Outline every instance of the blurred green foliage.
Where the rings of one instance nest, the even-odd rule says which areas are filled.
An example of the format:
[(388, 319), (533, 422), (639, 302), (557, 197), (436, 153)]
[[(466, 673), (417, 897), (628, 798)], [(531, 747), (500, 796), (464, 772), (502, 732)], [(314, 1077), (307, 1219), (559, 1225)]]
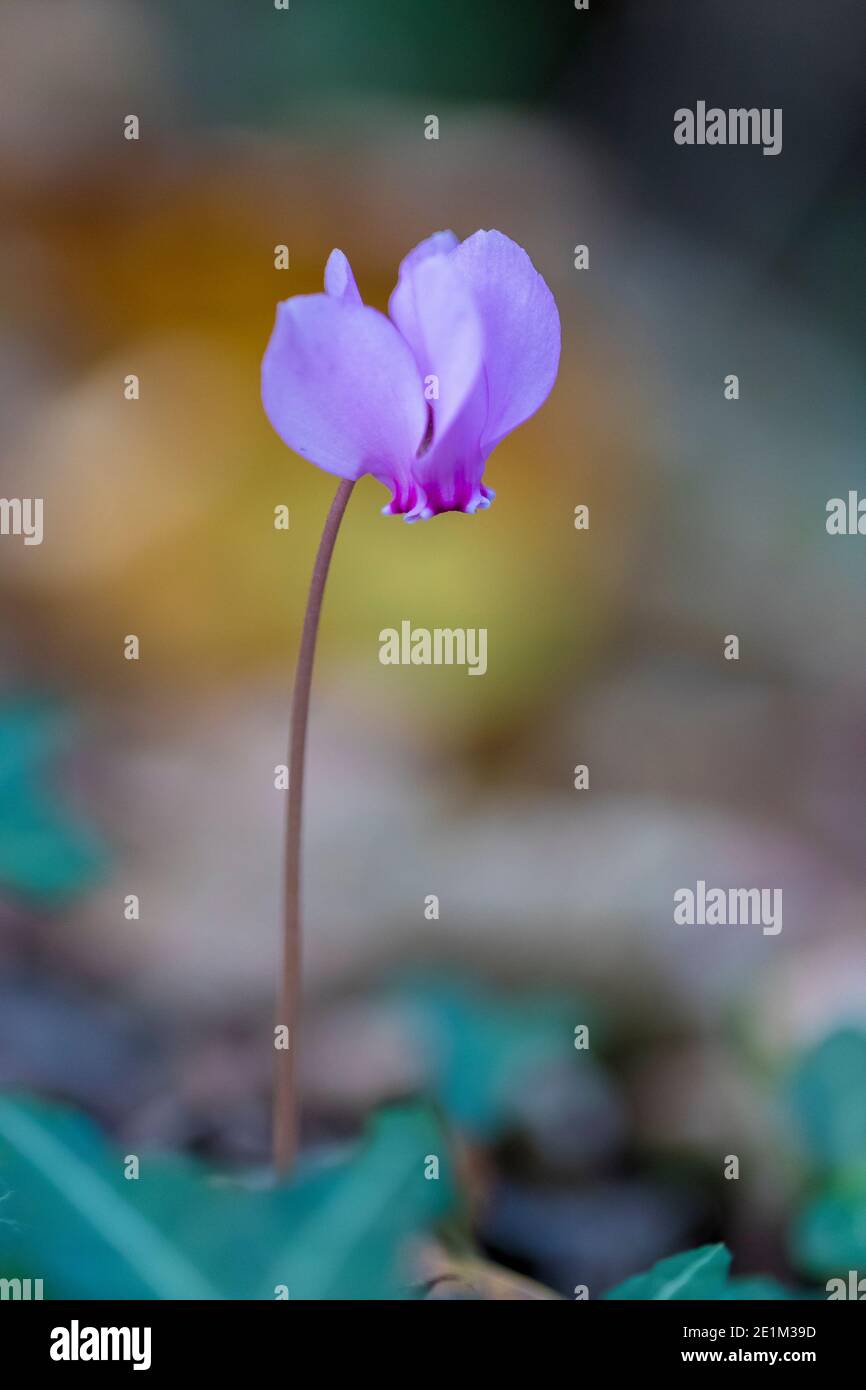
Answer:
[(63, 756), (71, 734), (70, 720), (54, 705), (42, 700), (8, 699), (0, 705), (0, 886), (40, 907), (52, 907), (91, 885), (105, 863), (105, 852), (97, 835), (62, 805), (57, 796), (58, 776), (57, 759)]
[(799, 1266), (816, 1278), (843, 1277), (852, 1269), (866, 1275), (866, 1032), (848, 1027), (832, 1034), (798, 1061), (789, 1077), (787, 1096), (813, 1168), (810, 1195), (793, 1225), (791, 1239), (793, 1257)]
[(811, 1159), (820, 1171), (839, 1172), (866, 1167), (866, 1033), (846, 1028), (832, 1034), (798, 1060), (791, 1072), (787, 1089), (792, 1112)]
[(818, 1278), (845, 1278), (850, 1270), (856, 1270), (859, 1276), (866, 1275), (866, 1177), (849, 1189), (833, 1186), (807, 1204), (796, 1220), (793, 1231), (793, 1251), (795, 1259), (804, 1270)]
[(586, 1051), (574, 1049), (574, 1027), (591, 1022), (587, 1010), (572, 998), (547, 993), (506, 998), (469, 981), (451, 977), (417, 977), (401, 985), (396, 992), (396, 1007), (407, 1015), (410, 1031), (416, 1034), (431, 1068), (430, 1083), (435, 1097), (453, 1122), (480, 1139), (495, 1140), (505, 1133), (516, 1116), (522, 1098), (547, 1065), (570, 1062), (596, 1074), (599, 1070)]
[[(241, 14), (236, 0), (186, 0), (181, 6), (162, 0), (161, 6), (183, 69), (184, 89), (202, 114), (278, 124), (287, 117), (297, 120), (358, 93), (405, 97), (415, 93), (434, 101), (422, 114), (446, 101), (541, 100), (547, 96), (572, 44), (585, 43), (593, 15), (577, 17), (569, 5), (534, 0), (545, 12), (542, 22), (527, 23), (526, 5), (520, 0), (435, 0), (367, 0), (362, 6), (351, 0), (292, 0), (289, 11), (276, 11), (270, 0)], [(255, 82), (238, 82), (237, 73), (255, 73)]]
[(731, 1254), (723, 1244), (715, 1244), (680, 1253), (657, 1262), (648, 1272), (631, 1277), (605, 1295), (605, 1299), (626, 1301), (641, 1300), (693, 1300), (708, 1301), (731, 1300), (784, 1300), (796, 1297), (772, 1279), (763, 1277), (730, 1278)]
[[(443, 1134), (428, 1108), (410, 1105), (381, 1110), (372, 1121), (368, 1137), (346, 1158), (302, 1167), (289, 1185), (256, 1187), (216, 1177), (188, 1158), (141, 1156), (139, 1178), (125, 1177), (125, 1157), (109, 1148), (95, 1126), (77, 1113), (33, 1100), (0, 1100), (0, 1190), (5, 1197), (0, 1233), (0, 1274), (42, 1278), (47, 1299), (273, 1299), (284, 1285), (291, 1300), (406, 1298), (409, 1272), (399, 1264), (405, 1240), (447, 1215), (455, 1199)], [(439, 1157), (439, 1179), (424, 1176), (429, 1154)]]

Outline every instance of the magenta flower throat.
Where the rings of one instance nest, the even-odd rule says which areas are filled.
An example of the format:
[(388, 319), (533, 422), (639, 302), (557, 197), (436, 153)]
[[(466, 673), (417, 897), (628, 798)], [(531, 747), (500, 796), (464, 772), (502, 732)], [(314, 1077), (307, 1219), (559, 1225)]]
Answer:
[(472, 513), (489, 506), (494, 494), (483, 482), (485, 463), (499, 442), (540, 408), (555, 382), (560, 354), (560, 319), (552, 294), (523, 249), (498, 231), (478, 231), (460, 244), (452, 232), (438, 232), (418, 245), (402, 262), (387, 316), (363, 303), (347, 258), (339, 249), (332, 252), (325, 270), (325, 293), (297, 296), (281, 302), (262, 366), (262, 399), (269, 421), (286, 444), (317, 467), (353, 482), (368, 473), (390, 488), (393, 497), (382, 511), (413, 521), (451, 510)]

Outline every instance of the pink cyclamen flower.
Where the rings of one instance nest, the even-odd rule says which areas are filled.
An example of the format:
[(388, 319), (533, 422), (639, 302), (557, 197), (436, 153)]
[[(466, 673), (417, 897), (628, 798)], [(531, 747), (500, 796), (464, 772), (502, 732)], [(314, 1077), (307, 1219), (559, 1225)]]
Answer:
[(368, 472), (391, 489), (393, 495), (383, 512), (404, 514), (408, 522), (447, 511), (473, 512), (489, 506), (494, 494), (482, 481), (486, 461), (499, 442), (540, 408), (555, 382), (560, 352), (560, 319), (551, 291), (522, 248), (498, 231), (478, 231), (460, 244), (452, 232), (438, 232), (418, 245), (402, 262), (387, 316), (363, 303), (347, 258), (339, 249), (332, 252), (325, 270), (325, 293), (296, 296), (279, 304), (275, 326), (262, 363), (262, 400), (270, 422), (287, 445), (323, 470), (354, 481)]

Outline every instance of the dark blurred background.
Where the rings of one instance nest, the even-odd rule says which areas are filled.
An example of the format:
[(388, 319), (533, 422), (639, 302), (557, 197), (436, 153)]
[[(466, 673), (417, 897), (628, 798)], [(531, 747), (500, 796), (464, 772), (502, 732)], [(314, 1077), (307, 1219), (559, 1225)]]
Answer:
[[(439, 1098), (472, 1154), (475, 1231), (491, 1253), (566, 1293), (582, 1282), (595, 1292), (689, 1243), (726, 1239), (740, 1268), (806, 1279), (789, 1232), (812, 1179), (809, 1156), (785, 1097), (790, 1071), (839, 1028), (866, 1029), (863, 820), (866, 807), (865, 540), (827, 536), (825, 504), (863, 481), (865, 25), (857, 0), (600, 3), (578, 13), (568, 0), (293, 0), (288, 12), (236, 0), (5, 0), (0, 51), (0, 441), (3, 495), (45, 498), (44, 544), (0, 539), (2, 702), (0, 706), (0, 1081), (79, 1104), (119, 1137), (244, 1165), (266, 1155), (283, 802), (272, 772), (285, 758), (289, 689), (312, 558), (333, 485), (275, 438), (258, 403), (258, 370), (278, 299), (317, 290), (332, 246), (347, 252), (366, 300), (384, 309), (402, 254), (433, 230), (496, 227), (524, 245), (556, 295), (564, 328), (561, 376), (545, 410), (499, 448), (487, 471), (498, 500), (484, 517), (444, 516), (414, 528), (379, 516), (382, 490), (369, 478), (356, 490), (337, 549), (321, 634), (310, 748), (306, 894), (305, 1132), (309, 1143), (353, 1133), (376, 1101), (416, 1087)], [(489, 672), (380, 667), (377, 633), (401, 622), (489, 629)], [(671, 894), (701, 878), (714, 886), (782, 888), (784, 929), (675, 927)], [(702, 99), (709, 106), (783, 108), (783, 149), (676, 146), (672, 113)], [(591, 1020), (591, 1051), (575, 1053), (573, 1027)], [(726, 634), (740, 636), (740, 662), (722, 659)], [(589, 765), (590, 791), (572, 789), (575, 764)], [(727, 1154), (741, 1156), (740, 1181), (722, 1177)], [(140, 661), (123, 659), (126, 634), (140, 637)], [(140, 375), (140, 400), (123, 399), (127, 374)], [(127, 114), (139, 115), (140, 140), (122, 138)], [(577, 504), (590, 506), (589, 531), (572, 526)], [(272, 526), (279, 503), (291, 508), (289, 531)], [(425, 895), (440, 896), (439, 920), (424, 918)], [(439, 141), (424, 140), (426, 115), (439, 116)], [(723, 398), (727, 374), (739, 375), (740, 399)], [(278, 243), (289, 246), (290, 270), (273, 268)], [(140, 920), (123, 915), (128, 894), (140, 896)], [(576, 245), (589, 247), (589, 269), (574, 269)]]

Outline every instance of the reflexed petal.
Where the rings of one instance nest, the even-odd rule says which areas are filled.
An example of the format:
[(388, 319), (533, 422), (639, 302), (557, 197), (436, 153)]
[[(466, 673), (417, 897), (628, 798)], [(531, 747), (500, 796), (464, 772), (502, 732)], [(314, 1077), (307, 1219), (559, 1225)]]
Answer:
[[(389, 310), (392, 319), (412, 349), (425, 385), (425, 392), (433, 413), (433, 442), (442, 438), (452, 424), (480, 378), (483, 368), (483, 337), (481, 323), (471, 290), (450, 256), (433, 252), (420, 256), (420, 247), (402, 265), (398, 284), (391, 296)], [(432, 238), (422, 246), (429, 246), (438, 239)], [(451, 235), (439, 233), (440, 239)]]
[(354, 479), (367, 472), (405, 491), (410, 467), (425, 434), (428, 413), (413, 353), (390, 321), (373, 308), (320, 294), (290, 298), (278, 306), (276, 324), (262, 363), (262, 399), (267, 416), (279, 436), (295, 451), (327, 472)]
[(555, 381), (560, 353), (560, 321), (553, 295), (523, 249), (498, 231), (479, 231), (460, 244), (450, 258), (467, 278), (481, 317), (485, 337), (484, 358), (488, 392), (487, 418), (480, 441), (485, 458), (505, 435), (531, 416), (543, 404)]
[(362, 301), (349, 261), (342, 251), (335, 248), (331, 253), (326, 264), (324, 280), (326, 294), (333, 297), (361, 305)]

